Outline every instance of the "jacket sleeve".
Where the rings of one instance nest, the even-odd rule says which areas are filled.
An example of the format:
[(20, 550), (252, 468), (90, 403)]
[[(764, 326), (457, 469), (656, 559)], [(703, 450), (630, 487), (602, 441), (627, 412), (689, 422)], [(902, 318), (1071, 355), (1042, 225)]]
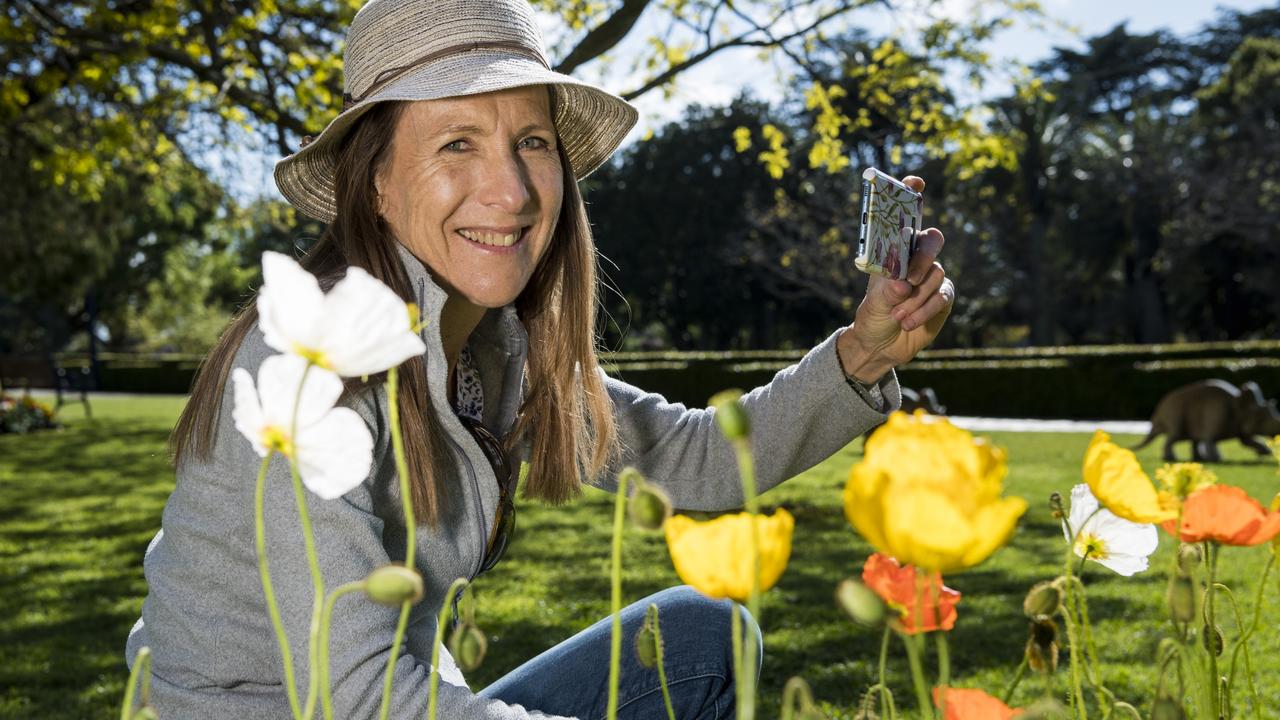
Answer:
[[(326, 594), (342, 585), (364, 579), (375, 568), (404, 558), (402, 552), (392, 559), (383, 540), (389, 504), (398, 512), (399, 504), (387, 502), (387, 489), (375, 487), (375, 478), (394, 485), (395, 472), (378, 471), (379, 460), (390, 463), (389, 433), (383, 426), (385, 395), (369, 390), (342, 402), (362, 416), (374, 438), (374, 466), (368, 480), (338, 499), (324, 500), (303, 489)], [(331, 624), (329, 675), (336, 718), (376, 718), (382, 697), (383, 681), (397, 626), (400, 609), (374, 603), (359, 591), (342, 596), (336, 603)], [(278, 455), (269, 463), (265, 495), (265, 525), (271, 580), (287, 635), (300, 701), (304, 701), (309, 681), (309, 626), (315, 594), (288, 462)], [(430, 656), (416, 657), (407, 651), (408, 642), (403, 643), (395, 666), (390, 717), (399, 720), (416, 720), (427, 715), (430, 677)], [(466, 688), (441, 680), (438, 691), (438, 717), (486, 720), (519, 720), (551, 717), (481, 696)], [(230, 392), (226, 393), (219, 423), (215, 455), (222, 471), (254, 480), (260, 461), (247, 440), (234, 428)], [(281, 660), (276, 637), (270, 625), (259, 585), (255, 602), (226, 609), (227, 632), (256, 632), (262, 655), (278, 670)], [(414, 645), (429, 648), (435, 633), (435, 619), (446, 591), (428, 586), (427, 595), (414, 614), (406, 636), (416, 636)], [(251, 574), (257, 583), (257, 563), (251, 535), (239, 573)], [(419, 566), (433, 562), (433, 557), (419, 557)], [(255, 368), (262, 358), (253, 358), (249, 367)], [(252, 503), (235, 512), (251, 512)], [(214, 639), (210, 645), (216, 653), (219, 643)], [(418, 533), (431, 531), (423, 525)]]
[[(861, 434), (886, 420), (888, 414), (900, 406), (902, 393), (892, 370), (879, 382), (885, 401), (884, 412), (873, 409), (848, 385), (836, 355), (837, 331), (805, 355), (799, 362), (778, 372), (768, 384), (746, 393), (741, 400), (751, 422), (751, 444), (756, 469), (758, 492), (763, 492), (827, 459)], [(615, 409), (617, 428), (623, 447), (621, 458), (600, 477), (597, 486), (612, 491), (616, 489), (616, 472), (629, 464), (668, 491), (677, 509), (719, 511), (741, 507), (743, 498), (735, 454), (714, 420), (714, 408), (689, 408), (610, 377), (605, 382)]]

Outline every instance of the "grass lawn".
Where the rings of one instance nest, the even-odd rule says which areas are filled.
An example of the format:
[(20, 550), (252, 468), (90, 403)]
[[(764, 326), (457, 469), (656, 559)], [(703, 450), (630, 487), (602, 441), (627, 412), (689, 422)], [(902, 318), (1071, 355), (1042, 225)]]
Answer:
[[(64, 412), (65, 430), (22, 436), (0, 436), (0, 643), (0, 718), (107, 718), (117, 716), (126, 678), (122, 648), (146, 591), (141, 562), (173, 482), (164, 443), (183, 401), (177, 398), (105, 398), (94, 401), (95, 421), (86, 421), (78, 405)], [(786, 506), (797, 519), (791, 563), (778, 586), (765, 597), (762, 612), (767, 654), (762, 684), (762, 717), (776, 717), (783, 682), (794, 673), (806, 678), (832, 718), (851, 718), (858, 695), (873, 681), (880, 635), (849, 623), (831, 601), (836, 581), (858, 572), (870, 550), (843, 520), (839, 496), (848, 469), (861, 453), (857, 441), (835, 457), (763, 497), (766, 507)], [(519, 538), (497, 570), (477, 581), (478, 621), (492, 639), (486, 665), (469, 675), (473, 688), (482, 687), (531, 656), (607, 614), (609, 605), (608, 546), (613, 496), (593, 491), (570, 508), (521, 507)], [(947, 579), (963, 595), (958, 625), (949, 638), (956, 684), (999, 691), (1013, 675), (1027, 634), (1020, 601), (1031, 583), (1057, 575), (1065, 544), (1044, 502), (1051, 491), (1067, 492), (1078, 479), (1087, 434), (992, 433), (991, 438), (1010, 452), (1008, 492), (1026, 497), (1031, 506), (1010, 546), (976, 569)], [(1155, 645), (1170, 631), (1162, 603), (1172, 544), (1164, 533), (1151, 571), (1126, 579), (1096, 565), (1084, 571), (1106, 680), (1115, 694), (1145, 709), (1153, 694)], [(1263, 699), (1261, 717), (1280, 717), (1280, 573), (1273, 573), (1265, 597), (1261, 632), (1250, 645)], [(624, 590), (628, 602), (678, 582), (660, 537), (629, 530), (626, 540)], [(1280, 488), (1274, 464), (1255, 461), (1253, 454), (1233, 442), (1222, 445), (1227, 462), (1214, 468), (1222, 481), (1242, 486), (1265, 502)], [(1224, 549), (1219, 577), (1237, 591), (1243, 612), (1251, 615), (1257, 582), (1268, 548)], [(912, 704), (903, 652), (895, 645), (888, 672), (900, 704)], [(1040, 690), (1031, 679), (1020, 686), (1013, 704), (1030, 703)], [(1139, 454), (1151, 474), (1160, 464), (1158, 442)], [(1237, 714), (1253, 717), (1244, 692), (1236, 692)], [(1225, 608), (1222, 623), (1229, 641), (1235, 637), (1234, 622)], [(1118, 436), (1116, 441), (1131, 446), (1137, 436)]]

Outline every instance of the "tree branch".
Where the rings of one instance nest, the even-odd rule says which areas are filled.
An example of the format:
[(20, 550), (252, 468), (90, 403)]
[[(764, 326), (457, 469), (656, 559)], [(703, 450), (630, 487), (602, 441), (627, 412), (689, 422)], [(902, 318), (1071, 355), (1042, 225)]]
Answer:
[(668, 82), (679, 74), (704, 61), (722, 50), (733, 47), (769, 47), (780, 46), (789, 41), (806, 34), (818, 26), (858, 6), (858, 3), (843, 3), (836, 8), (821, 15), (807, 26), (786, 35), (775, 38), (771, 37), (761, 40), (752, 40), (748, 39), (758, 31), (754, 28), (720, 44), (709, 47), (679, 63), (673, 65), (657, 76), (646, 82), (638, 88), (620, 95), (627, 100), (631, 100), (644, 94), (651, 90)]
[(553, 69), (558, 72), (568, 74), (577, 68), (611, 49), (624, 39), (634, 26), (645, 8), (649, 5), (650, 0), (624, 0), (623, 5), (605, 21), (590, 31)]

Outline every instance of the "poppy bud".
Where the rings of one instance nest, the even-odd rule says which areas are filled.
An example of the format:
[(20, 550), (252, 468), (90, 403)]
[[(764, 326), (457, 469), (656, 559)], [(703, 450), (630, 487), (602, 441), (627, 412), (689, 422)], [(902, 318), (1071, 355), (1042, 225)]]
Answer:
[(469, 672), (479, 667), (483, 660), (487, 650), (487, 640), (484, 634), (476, 626), (464, 623), (457, 626), (454, 630), (449, 639), (448, 645), (450, 653), (456, 661), (460, 669)]
[(635, 475), (635, 490), (628, 503), (629, 513), (633, 523), (640, 528), (647, 530), (660, 530), (672, 513), (672, 505), (669, 495), (663, 490), (657, 486), (646, 482), (637, 471)]
[(635, 639), (635, 647), (638, 660), (644, 667), (652, 669), (656, 667), (658, 662), (658, 655), (657, 650), (658, 638), (651, 626), (646, 622), (637, 633)]
[(1062, 495), (1058, 492), (1053, 492), (1049, 498), (1049, 504), (1052, 516), (1056, 519), (1061, 519), (1065, 514), (1063, 510)]
[(1185, 575), (1190, 575), (1198, 568), (1202, 561), (1202, 552), (1198, 544), (1183, 543), (1178, 549), (1177, 564), (1180, 572)]
[(1030, 623), (1029, 637), (1025, 647), (1025, 655), (1028, 665), (1033, 671), (1041, 673), (1051, 673), (1057, 670), (1059, 650), (1056, 643), (1057, 631), (1056, 624), (1045, 616)]
[(1152, 708), (1151, 720), (1187, 720), (1187, 716), (1183, 708), (1182, 704), (1170, 696), (1163, 694), (1156, 698)]
[(743, 394), (740, 390), (733, 389), (720, 392), (710, 398), (709, 405), (715, 408), (715, 417), (725, 437), (732, 441), (746, 439), (750, 431), (750, 424), (746, 413), (739, 400)]
[(846, 578), (837, 585), (835, 596), (837, 603), (852, 619), (861, 624), (872, 626), (878, 626), (883, 622), (886, 616), (886, 606), (884, 601), (872, 590), (863, 583), (853, 578)]
[(367, 596), (376, 603), (398, 608), (403, 602), (415, 603), (422, 599), (424, 592), (422, 576), (416, 571), (401, 565), (386, 565), (376, 569), (366, 578), (364, 590)]
[(1062, 591), (1061, 586), (1050, 581), (1042, 581), (1033, 586), (1025, 597), (1023, 606), (1024, 612), (1028, 617), (1034, 619), (1040, 616), (1052, 616), (1059, 609), (1062, 599)]
[(1221, 656), (1223, 652), (1225, 644), (1224, 636), (1220, 627), (1216, 625), (1211, 626), (1207, 624), (1202, 629), (1202, 643), (1206, 650), (1215, 656)]
[(1178, 574), (1170, 578), (1167, 594), (1167, 599), (1172, 618), (1177, 622), (1189, 622), (1195, 618), (1195, 611), (1196, 605), (1194, 584), (1190, 577)]

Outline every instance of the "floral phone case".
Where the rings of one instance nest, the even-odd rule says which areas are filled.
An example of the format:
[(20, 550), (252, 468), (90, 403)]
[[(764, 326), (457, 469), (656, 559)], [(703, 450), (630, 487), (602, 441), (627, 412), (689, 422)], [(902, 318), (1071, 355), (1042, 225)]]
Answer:
[(862, 210), (858, 249), (854, 265), (861, 271), (900, 280), (906, 279), (910, 260), (915, 251), (923, 213), (923, 196), (897, 180), (872, 167), (863, 172)]

